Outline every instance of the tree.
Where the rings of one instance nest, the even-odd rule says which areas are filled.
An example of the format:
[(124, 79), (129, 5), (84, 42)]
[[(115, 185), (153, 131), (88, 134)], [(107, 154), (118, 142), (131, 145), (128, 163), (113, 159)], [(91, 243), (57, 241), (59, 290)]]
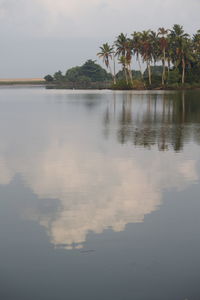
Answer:
[(153, 54), (152, 56), (153, 51), (152, 46), (152, 40), (150, 34), (150, 30), (146, 30), (148, 31), (143, 31), (141, 34), (141, 55), (143, 59), (143, 62), (146, 62), (147, 66), (149, 82), (149, 86), (150, 85), (152, 84), (151, 67), (151, 63), (153, 59)]
[(53, 76), (56, 81), (63, 81), (64, 79), (64, 77), (61, 71), (60, 70), (53, 75), (55, 76)]
[(90, 78), (92, 82), (99, 81), (103, 81), (110, 80), (112, 77), (107, 73), (105, 69), (103, 69), (100, 65), (96, 63), (96, 61), (91, 60), (87, 60), (81, 67), (81, 75), (83, 75)]
[(46, 82), (53, 82), (54, 78), (50, 75), (49, 74), (44, 77), (44, 78)]
[(107, 44), (109, 43), (107, 43), (103, 44), (100, 48), (101, 51), (96, 55), (103, 59), (103, 61), (105, 64), (107, 68), (108, 70), (109, 68), (111, 75), (112, 73), (113, 79), (114, 84), (116, 84), (115, 72), (115, 68), (114, 67), (114, 72), (113, 74), (112, 69), (110, 64), (110, 60), (114, 59), (114, 55), (113, 57), (114, 51), (114, 47), (111, 47)]
[(143, 78), (143, 74), (141, 66), (140, 58), (141, 52), (141, 44), (142, 46), (141, 39), (141, 33), (139, 32), (134, 31), (132, 35), (133, 47), (133, 51), (136, 56), (136, 61), (137, 59), (139, 67), (140, 71), (142, 80)]
[(160, 57), (162, 62), (163, 67), (162, 80), (162, 85), (166, 84), (165, 83), (166, 77), (165, 73), (166, 71), (165, 62), (166, 64), (166, 50), (168, 47), (168, 34), (169, 30), (162, 27), (158, 29), (158, 37), (161, 36), (159, 39), (159, 44), (161, 53)]
[(127, 38), (127, 36), (122, 33), (117, 37), (117, 39), (115, 42), (116, 50), (116, 54), (118, 57), (119, 63), (122, 64), (125, 76), (126, 82), (128, 85), (128, 76), (132, 84), (131, 60), (132, 60), (133, 49), (132, 44), (133, 46), (131, 39)]
[(75, 82), (79, 81), (79, 77), (81, 76), (81, 67), (74, 67), (66, 71), (66, 75), (65, 76), (66, 80), (71, 82)]
[(176, 24), (175, 24), (170, 34), (171, 42), (171, 46), (173, 51), (173, 55), (172, 59), (176, 69), (179, 67), (181, 68), (182, 72), (182, 84), (186, 83), (185, 82), (185, 76), (186, 62), (190, 57), (191, 59), (190, 46), (189, 35), (183, 31), (183, 26)]

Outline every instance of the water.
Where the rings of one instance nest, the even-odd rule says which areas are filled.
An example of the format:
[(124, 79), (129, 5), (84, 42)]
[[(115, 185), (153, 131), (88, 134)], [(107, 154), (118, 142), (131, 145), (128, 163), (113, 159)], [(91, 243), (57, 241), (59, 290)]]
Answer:
[(200, 272), (200, 202), (199, 198), (200, 158), (200, 91), (180, 92), (150, 92), (66, 91), (46, 90), (42, 88), (0, 88), (0, 299), (5, 300), (129, 300), (200, 300), (199, 276)]

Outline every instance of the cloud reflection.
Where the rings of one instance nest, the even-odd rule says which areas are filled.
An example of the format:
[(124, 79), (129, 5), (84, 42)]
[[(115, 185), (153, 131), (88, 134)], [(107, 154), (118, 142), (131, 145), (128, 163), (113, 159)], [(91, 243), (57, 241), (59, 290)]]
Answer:
[(128, 151), (125, 156), (124, 153), (120, 152), (114, 154), (110, 151), (106, 155), (99, 151), (93, 152), (88, 151), (87, 147), (75, 147), (66, 142), (61, 143), (57, 137), (41, 155), (36, 157), (30, 162), (30, 160), (24, 161), (25, 165), (18, 169), (12, 170), (1, 157), (0, 184), (8, 184), (16, 173), (21, 173), (27, 184), (40, 199), (59, 199), (61, 208), (54, 219), (43, 212), (35, 211), (31, 218), (35, 220), (45, 227), (54, 245), (63, 247), (67, 249), (74, 248), (81, 248), (86, 239), (89, 232), (102, 233), (105, 229), (110, 228), (116, 232), (123, 231), (128, 223), (139, 223), (144, 221), (144, 217), (157, 209), (161, 203), (163, 189), (175, 187), (179, 189), (185, 187), (186, 184), (198, 179), (195, 160), (187, 160), (181, 153), (178, 158), (174, 153), (170, 152), (165, 153), (165, 159), (157, 156), (157, 152), (152, 151), (148, 156), (141, 154), (142, 150), (136, 150), (133, 157)]
[[(113, 134), (109, 140), (105, 140), (96, 133), (102, 132), (102, 116), (82, 110), (80, 116), (75, 107), (68, 105), (69, 114), (62, 119), (62, 107), (57, 106), (59, 120), (55, 118), (54, 106), (50, 106), (47, 117), (43, 111), (40, 117), (37, 109), (33, 115), (26, 113), (16, 120), (17, 128), (17, 142), (15, 137), (16, 133), (10, 125), (14, 121), (6, 118), (0, 127), (0, 132), (3, 137), (0, 141), (0, 184), (8, 185), (16, 174), (20, 174), (25, 184), (35, 193), (42, 203), (51, 199), (51, 205), (54, 198), (58, 208), (54, 214), (37, 206), (27, 213), (27, 218), (34, 220), (46, 229), (52, 244), (56, 247), (63, 247), (67, 249), (76, 248), (80, 249), (86, 240), (89, 232), (100, 233), (109, 228), (116, 232), (123, 231), (128, 223), (142, 223), (147, 215), (157, 210), (162, 202), (163, 191), (170, 188), (183, 189), (193, 182), (198, 180), (197, 165), (199, 158), (198, 146), (194, 145), (192, 149), (188, 147), (178, 154), (173, 151), (159, 152), (153, 145), (150, 151), (127, 144), (123, 146), (111, 138), (116, 135), (116, 126), (111, 123)], [(89, 116), (96, 119), (93, 126), (88, 120)], [(144, 122), (136, 125), (141, 130)], [(134, 104), (134, 113), (137, 109), (136, 102)], [(138, 111), (138, 115), (141, 116), (141, 107)], [(44, 116), (48, 121), (44, 125)], [(38, 121), (36, 129), (35, 121), (36, 117)], [(142, 105), (140, 100), (137, 105)], [(71, 115), (73, 111), (73, 119)]]

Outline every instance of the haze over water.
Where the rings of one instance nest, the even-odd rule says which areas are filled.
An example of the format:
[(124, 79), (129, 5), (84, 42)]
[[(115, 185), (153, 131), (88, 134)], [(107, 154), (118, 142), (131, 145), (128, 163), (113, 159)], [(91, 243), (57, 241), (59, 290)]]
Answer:
[(176, 92), (129, 92), (48, 90), (35, 88), (0, 88), (0, 298), (4, 300), (47, 300), (55, 299), (120, 300), (200, 300), (199, 280), (200, 266), (200, 237), (199, 233), (200, 223), (199, 215), (200, 209), (199, 193), (200, 163), (200, 91)]

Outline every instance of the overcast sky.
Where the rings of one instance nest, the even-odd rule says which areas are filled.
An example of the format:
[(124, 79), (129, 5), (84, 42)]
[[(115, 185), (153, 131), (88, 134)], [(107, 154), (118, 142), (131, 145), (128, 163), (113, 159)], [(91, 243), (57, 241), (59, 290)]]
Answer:
[(104, 42), (112, 42), (121, 31), (129, 34), (135, 30), (154, 29), (161, 27), (171, 28), (174, 23), (182, 24), (187, 32), (193, 33), (200, 28), (200, 20), (199, 16), (200, 8), (200, 0), (125, 0), (32, 0), (0, 0), (0, 34), (1, 38), (0, 73), (0, 78), (42, 77), (48, 73), (52, 74), (59, 69), (65, 72), (67, 68), (75, 65), (79, 65), (89, 58), (96, 59), (96, 54), (100, 45)]

